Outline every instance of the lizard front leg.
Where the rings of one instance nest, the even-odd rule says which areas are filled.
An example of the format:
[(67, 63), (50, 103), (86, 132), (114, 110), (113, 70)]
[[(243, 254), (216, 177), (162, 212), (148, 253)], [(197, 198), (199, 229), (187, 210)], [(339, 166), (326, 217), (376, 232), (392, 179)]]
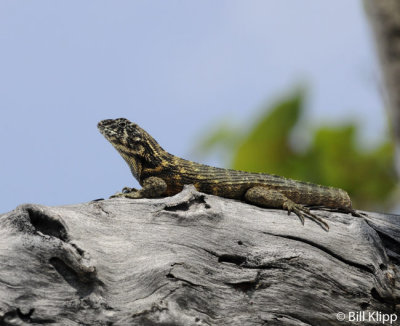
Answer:
[(304, 225), (305, 216), (315, 221), (323, 227), (327, 232), (329, 229), (329, 225), (323, 220), (310, 212), (310, 210), (302, 205), (294, 202), (279, 191), (260, 186), (256, 186), (249, 189), (245, 194), (245, 200), (250, 203), (265, 207), (274, 208), (278, 208), (282, 209), (287, 210), (289, 215), (292, 211), (298, 216)]
[(165, 192), (167, 188), (167, 184), (163, 179), (156, 177), (149, 177), (143, 181), (142, 189), (129, 188), (125, 187), (122, 192), (117, 193), (110, 197), (111, 198), (119, 197), (132, 198), (152, 198), (161, 197)]

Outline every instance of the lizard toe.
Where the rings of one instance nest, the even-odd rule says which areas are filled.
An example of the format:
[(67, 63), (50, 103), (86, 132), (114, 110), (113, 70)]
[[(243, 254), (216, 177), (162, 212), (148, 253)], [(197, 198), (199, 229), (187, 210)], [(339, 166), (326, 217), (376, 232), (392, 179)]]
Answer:
[(112, 199), (110, 198), (117, 198), (125, 196), (124, 195), (124, 193), (120, 192), (118, 192), (108, 198)]

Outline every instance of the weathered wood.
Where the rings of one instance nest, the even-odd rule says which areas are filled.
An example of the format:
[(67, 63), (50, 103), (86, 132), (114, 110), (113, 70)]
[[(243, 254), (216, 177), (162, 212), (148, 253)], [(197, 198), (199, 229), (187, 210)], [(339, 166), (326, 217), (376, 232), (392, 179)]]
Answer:
[(30, 204), (20, 206), (11, 212), (0, 216), (0, 325), (24, 325), (29, 324), (84, 325), (355, 325), (351, 322), (339, 322), (335, 314), (365, 311), (399, 315), (400, 291), (399, 287), (400, 241), (400, 217), (371, 213), (365, 218), (332, 212), (320, 211), (316, 212), (328, 220), (331, 228), (327, 233), (309, 219), (303, 227), (297, 217), (278, 210), (268, 210), (243, 203), (200, 193), (190, 186), (177, 196), (159, 199), (114, 199), (60, 207), (48, 207)]

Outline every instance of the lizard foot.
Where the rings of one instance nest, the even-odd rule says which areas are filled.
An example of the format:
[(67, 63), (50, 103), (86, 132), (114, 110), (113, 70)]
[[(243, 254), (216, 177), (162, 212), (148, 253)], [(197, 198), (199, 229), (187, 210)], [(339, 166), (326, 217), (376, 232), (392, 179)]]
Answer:
[(123, 193), (127, 193), (139, 191), (135, 188), (125, 187), (124, 187), (121, 192)]
[(352, 209), (350, 212), (351, 215), (357, 217), (368, 217), (368, 214), (367, 214), (363, 212), (357, 212), (356, 210)]
[(119, 192), (115, 193), (114, 195), (112, 195), (109, 197), (110, 199), (113, 198), (123, 197), (125, 195), (121, 192)]
[(329, 225), (321, 218), (311, 213), (309, 209), (299, 204), (297, 204), (290, 200), (288, 200), (283, 203), (283, 209), (287, 210), (288, 211), (288, 215), (292, 212), (296, 214), (300, 219), (303, 225), (304, 225), (305, 217), (307, 217), (321, 225), (325, 231), (329, 231)]
[(125, 187), (122, 190), (122, 192), (118, 192), (111, 196), (109, 197), (112, 198), (140, 198), (142, 197), (140, 193), (137, 189), (133, 188)]

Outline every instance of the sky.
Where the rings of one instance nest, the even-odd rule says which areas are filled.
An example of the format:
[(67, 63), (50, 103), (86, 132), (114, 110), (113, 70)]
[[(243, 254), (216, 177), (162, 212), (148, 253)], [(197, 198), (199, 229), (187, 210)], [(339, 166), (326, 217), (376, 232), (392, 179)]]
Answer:
[(361, 141), (373, 143), (384, 138), (386, 126), (384, 104), (380, 93), (379, 70), (373, 42), (361, 1), (259, 1), (213, 0), (191, 1), (176, 0), (82, 1), (7, 1), (0, 1), (0, 213), (10, 211), (23, 202), (53, 205), (74, 204), (107, 197), (126, 186), (137, 186), (125, 162), (96, 129), (97, 122), (103, 119), (124, 117), (137, 123), (151, 134), (168, 152), (192, 160), (193, 148), (210, 127), (227, 117), (245, 125), (255, 120), (262, 104), (272, 102), (300, 85), (306, 85), (308, 90), (306, 119), (313, 125), (356, 121), (362, 129)]

